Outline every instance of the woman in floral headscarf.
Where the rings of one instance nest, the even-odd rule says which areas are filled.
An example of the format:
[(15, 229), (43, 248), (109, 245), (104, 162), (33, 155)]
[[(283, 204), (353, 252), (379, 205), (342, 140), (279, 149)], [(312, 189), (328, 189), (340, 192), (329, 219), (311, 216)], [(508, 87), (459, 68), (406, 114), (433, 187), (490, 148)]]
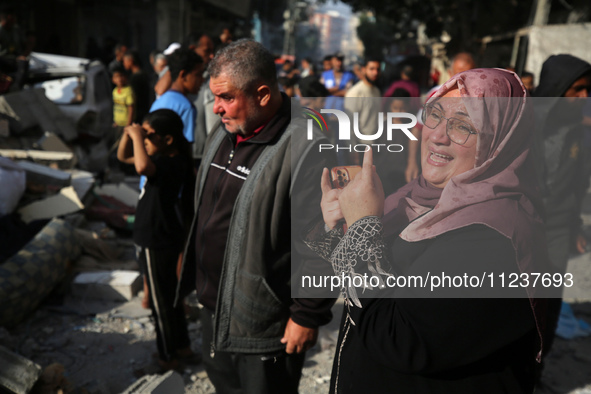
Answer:
[[(531, 282), (519, 281), (517, 287), (509, 289), (507, 279), (544, 271), (548, 267), (534, 171), (529, 155), (532, 133), (530, 99), (515, 73), (499, 69), (475, 69), (457, 75), (441, 87), (424, 107), (421, 155), (422, 175), (386, 199), (372, 163), (371, 151), (366, 153), (362, 172), (343, 190), (330, 189), (327, 169), (322, 178), (324, 224), (315, 226), (307, 235), (308, 245), (332, 263), (335, 274), (362, 278), (366, 273), (376, 281), (365, 281), (363, 291), (350, 283), (342, 288), (346, 303), (333, 369), (331, 393), (372, 393), (389, 392), (412, 393), (527, 393), (533, 391), (545, 334), (545, 302)], [(438, 283), (445, 275), (465, 280)], [(346, 221), (349, 229), (343, 234), (342, 220)], [(420, 277), (424, 282), (410, 282)]]

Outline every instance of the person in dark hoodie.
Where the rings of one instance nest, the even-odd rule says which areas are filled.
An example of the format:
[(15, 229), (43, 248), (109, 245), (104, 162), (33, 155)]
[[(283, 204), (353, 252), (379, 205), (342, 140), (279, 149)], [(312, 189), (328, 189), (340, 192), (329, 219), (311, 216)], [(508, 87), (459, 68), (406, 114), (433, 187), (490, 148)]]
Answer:
[[(535, 107), (536, 124), (537, 128), (534, 153), (536, 157), (538, 176), (546, 212), (546, 234), (549, 257), (553, 265), (553, 272), (565, 273), (570, 251), (574, 248), (579, 253), (584, 253), (586, 246), (586, 240), (581, 229), (581, 214), (582, 199), (589, 184), (589, 174), (585, 174), (582, 144), (582, 110), (589, 92), (591, 81), (591, 64), (573, 56), (564, 54), (550, 56), (543, 64), (539, 85), (536, 89), (535, 96), (540, 98)], [(552, 299), (551, 326), (556, 327), (560, 311), (561, 299)], [(551, 342), (546, 345), (546, 353), (550, 348)]]

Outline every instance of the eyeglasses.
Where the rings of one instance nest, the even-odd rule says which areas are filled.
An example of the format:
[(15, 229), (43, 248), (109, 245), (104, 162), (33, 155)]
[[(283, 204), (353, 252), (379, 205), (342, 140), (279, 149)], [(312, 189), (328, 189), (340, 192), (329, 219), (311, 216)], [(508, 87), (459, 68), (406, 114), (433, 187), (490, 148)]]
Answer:
[(422, 121), (425, 126), (431, 129), (436, 128), (444, 118), (447, 122), (446, 127), (446, 133), (451, 141), (459, 145), (464, 145), (472, 134), (478, 134), (478, 132), (474, 130), (472, 126), (465, 122), (456, 118), (448, 118), (444, 116), (442, 111), (432, 105), (425, 105), (422, 114)]

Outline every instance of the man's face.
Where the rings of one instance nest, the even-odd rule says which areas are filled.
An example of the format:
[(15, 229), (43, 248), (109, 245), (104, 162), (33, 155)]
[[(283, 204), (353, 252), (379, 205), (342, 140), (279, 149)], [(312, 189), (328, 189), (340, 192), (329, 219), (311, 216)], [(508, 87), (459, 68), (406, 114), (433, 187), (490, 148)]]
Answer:
[(155, 72), (159, 74), (164, 68), (167, 64), (167, 62), (165, 58), (158, 58), (155, 62), (153, 67)]
[(380, 70), (380, 66), (379, 62), (372, 61), (367, 63), (367, 65), (363, 68), (364, 70), (364, 74), (369, 83), (375, 83), (377, 80), (379, 76)]
[(531, 76), (526, 76), (522, 77), (522, 82), (526, 89), (531, 93), (533, 90), (534, 86), (533, 81), (533, 77)]
[(204, 64), (207, 65), (213, 57), (214, 47), (213, 42), (210, 37), (204, 35), (200, 39), (197, 46), (194, 50), (203, 60)]
[(452, 65), (450, 73), (450, 76), (453, 76), (459, 73), (469, 70), (473, 69), (475, 65), (474, 64), (473, 62), (466, 59), (461, 58), (455, 60)]
[(564, 97), (571, 98), (587, 98), (590, 90), (591, 90), (591, 76), (583, 76), (575, 81), (564, 94)]
[(240, 134), (244, 136), (250, 136), (259, 125), (259, 118), (260, 108), (254, 94), (249, 95), (237, 88), (232, 81), (226, 74), (222, 73), (216, 78), (210, 77), (210, 88), (215, 97), (213, 112), (220, 116), (227, 131), (234, 134)]
[(185, 88), (188, 93), (192, 94), (196, 94), (199, 90), (203, 82), (203, 73), (204, 65), (199, 63), (190, 73), (185, 74), (183, 82)]
[(331, 60), (333, 70), (339, 72), (343, 69), (342, 68), (343, 61), (339, 58), (335, 56)]
[(124, 59), (124, 55), (125, 55), (127, 51), (127, 47), (125, 46), (121, 46), (120, 48), (116, 50), (115, 55), (116, 59), (119, 61), (123, 61)]
[(123, 65), (126, 70), (131, 70), (133, 65), (133, 58), (130, 56), (124, 56), (123, 59)]
[(232, 35), (229, 29), (225, 28), (224, 28), (221, 35), (220, 36), (220, 41), (225, 44), (231, 42), (232, 40)]
[(324, 60), (323, 63), (323, 70), (326, 71), (331, 70), (332, 68), (332, 61), (330, 60)]

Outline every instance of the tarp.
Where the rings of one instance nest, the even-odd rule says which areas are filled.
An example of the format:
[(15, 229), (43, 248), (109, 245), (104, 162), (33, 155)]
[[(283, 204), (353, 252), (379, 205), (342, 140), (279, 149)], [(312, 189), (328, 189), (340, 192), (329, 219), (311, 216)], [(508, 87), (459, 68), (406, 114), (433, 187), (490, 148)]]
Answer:
[(541, 71), (542, 65), (549, 56), (559, 54), (570, 54), (591, 63), (591, 46), (587, 43), (591, 42), (591, 23), (583, 23), (581, 24), (563, 24), (539, 26), (532, 26), (529, 31), (528, 55), (526, 61), (525, 70), (534, 73), (535, 77), (535, 85), (539, 84), (539, 75)]

